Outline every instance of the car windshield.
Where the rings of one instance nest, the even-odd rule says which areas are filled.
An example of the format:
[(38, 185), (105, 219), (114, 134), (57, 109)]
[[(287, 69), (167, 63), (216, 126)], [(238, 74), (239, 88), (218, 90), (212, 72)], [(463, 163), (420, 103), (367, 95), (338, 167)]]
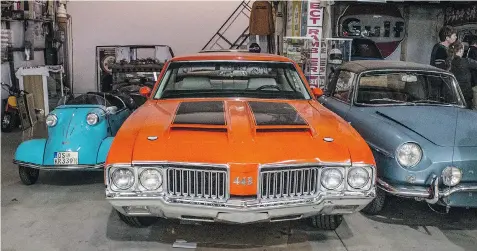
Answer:
[(420, 72), (406, 73), (408, 72), (391, 72), (381, 73), (366, 73), (360, 77), (357, 94), (357, 103), (366, 104), (402, 104), (407, 105), (426, 104), (449, 105), (462, 105), (462, 100), (458, 91), (454, 78), (449, 75)]
[(110, 104), (105, 98), (98, 94), (91, 94), (87, 93), (89, 94), (78, 94), (71, 96), (65, 96), (61, 98), (58, 105), (95, 105), (110, 106)]
[(273, 98), (278, 99), (310, 99), (310, 95), (307, 90), (305, 84), (292, 63), (264, 62), (223, 62), (215, 61), (205, 62), (176, 62), (171, 64), (168, 68), (163, 79), (161, 80), (160, 87), (154, 96), (156, 99), (179, 98), (227, 97)]

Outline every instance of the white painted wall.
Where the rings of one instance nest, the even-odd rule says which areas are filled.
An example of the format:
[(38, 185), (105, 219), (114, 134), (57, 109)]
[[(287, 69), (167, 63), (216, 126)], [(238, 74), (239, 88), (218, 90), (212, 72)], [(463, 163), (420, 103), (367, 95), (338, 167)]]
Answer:
[(411, 6), (409, 16), (408, 35), (407, 42), (406, 61), (409, 61), (418, 63), (429, 64), (432, 48), (438, 41), (438, 33), (443, 23), (443, 14), (441, 10), (436, 7), (426, 6), (428, 7), (423, 7)]
[[(67, 12), (72, 16), (74, 92), (82, 92), (96, 90), (95, 75), (95, 48), (102, 45), (131, 44), (166, 44), (172, 47), (175, 55), (181, 55), (198, 52), (202, 48), (233, 12), (241, 1), (141, 1), (68, 1)], [(239, 20), (243, 25), (233, 25), (241, 28), (234, 30), (230, 30), (227, 37), (237, 37), (248, 26), (248, 19), (244, 18)]]

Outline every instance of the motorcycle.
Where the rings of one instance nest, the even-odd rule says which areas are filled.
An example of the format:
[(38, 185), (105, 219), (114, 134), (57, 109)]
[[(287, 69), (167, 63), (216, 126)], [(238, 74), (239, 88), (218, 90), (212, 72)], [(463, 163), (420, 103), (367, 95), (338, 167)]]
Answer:
[(21, 120), (17, 102), (17, 98), (24, 94), (24, 91), (19, 91), (15, 90), (9, 85), (2, 83), (1, 85), (4, 90), (8, 91), (9, 95), (7, 99), (4, 99), (3, 104), (4, 104), (4, 108), (1, 120), (1, 132), (11, 132), (14, 128), (18, 128), (21, 124)]

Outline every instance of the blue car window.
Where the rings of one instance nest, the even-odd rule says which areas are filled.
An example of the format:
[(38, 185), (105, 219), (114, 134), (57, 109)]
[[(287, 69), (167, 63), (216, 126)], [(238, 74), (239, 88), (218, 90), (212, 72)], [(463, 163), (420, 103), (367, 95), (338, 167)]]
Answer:
[(85, 105), (87, 104), (92, 105), (96, 105), (111, 106), (110, 102), (108, 101), (102, 96), (98, 94), (81, 94), (81, 95), (71, 98), (65, 101), (64, 105)]
[(354, 75), (353, 73), (346, 71), (340, 71), (338, 78), (336, 82), (336, 86), (333, 93), (333, 97), (345, 102), (349, 102), (350, 92), (352, 88), (353, 77)]
[(106, 95), (105, 97), (108, 102), (109, 103), (113, 106), (115, 106), (120, 110), (124, 109), (125, 107), (124, 103), (118, 98), (112, 95)]
[(406, 105), (425, 104), (445, 104), (443, 105), (455, 104), (460, 105), (456, 89), (450, 76), (425, 73), (387, 72), (389, 73), (372, 73), (364, 74), (359, 80), (356, 103), (365, 104), (402, 104)]

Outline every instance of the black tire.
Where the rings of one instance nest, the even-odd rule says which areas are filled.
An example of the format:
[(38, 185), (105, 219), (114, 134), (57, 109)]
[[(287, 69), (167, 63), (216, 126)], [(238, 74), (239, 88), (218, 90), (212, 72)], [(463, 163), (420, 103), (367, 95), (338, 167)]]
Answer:
[(369, 215), (375, 215), (382, 211), (383, 208), (385, 204), (386, 198), (386, 193), (384, 190), (377, 188), (376, 191), (376, 196), (366, 207), (362, 209), (362, 212)]
[(5, 112), (1, 119), (1, 131), (4, 132), (10, 132), (15, 128), (16, 122), (15, 124), (15, 119), (12, 113), (8, 112)]
[(19, 166), (19, 175), (22, 182), (26, 185), (30, 185), (35, 184), (38, 179), (39, 175), (39, 170), (37, 169), (27, 167), (23, 166)]
[(339, 227), (343, 219), (342, 215), (319, 215), (311, 217), (311, 225), (316, 228), (324, 230), (334, 230)]
[(117, 213), (120, 219), (127, 224), (133, 227), (147, 227), (155, 223), (159, 219), (156, 217), (146, 217), (128, 216), (124, 215), (118, 211), (116, 210)]

